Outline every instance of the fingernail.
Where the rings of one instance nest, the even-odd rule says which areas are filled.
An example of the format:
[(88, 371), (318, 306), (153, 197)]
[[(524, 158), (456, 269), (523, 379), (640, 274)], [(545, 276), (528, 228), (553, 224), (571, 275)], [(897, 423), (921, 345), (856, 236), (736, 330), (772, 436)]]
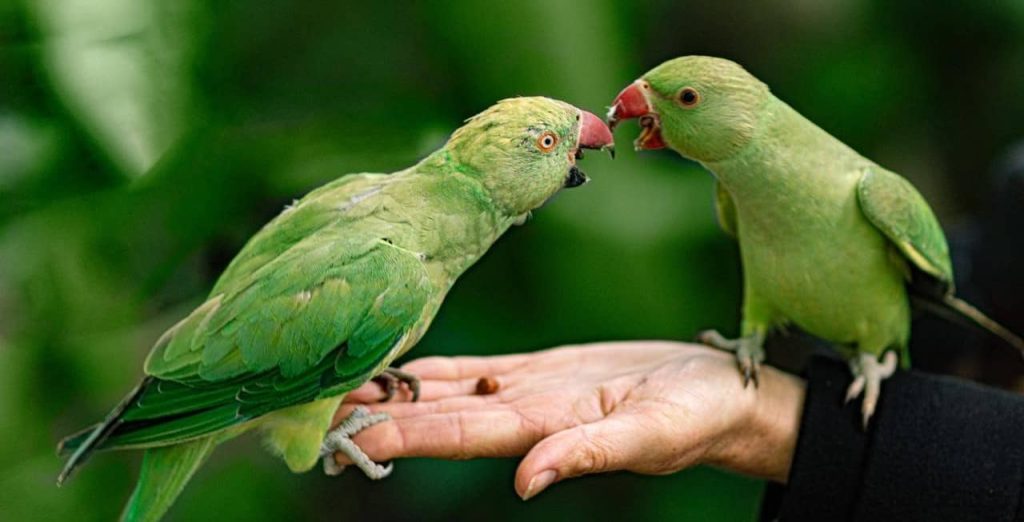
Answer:
[(546, 470), (537, 474), (531, 479), (525, 492), (522, 497), (522, 500), (526, 501), (540, 493), (554, 482), (558, 476), (555, 470)]

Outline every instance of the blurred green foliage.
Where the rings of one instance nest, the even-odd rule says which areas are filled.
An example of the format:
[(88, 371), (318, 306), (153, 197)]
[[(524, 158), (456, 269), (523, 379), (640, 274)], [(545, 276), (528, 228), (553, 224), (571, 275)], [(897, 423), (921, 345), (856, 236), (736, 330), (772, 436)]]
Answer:
[[(1024, 98), (1024, 4), (1017, 0), (983, 2), (941, 1), (693, 1), (337, 2), (203, 2), (184, 0), (7, 0), (0, 4), (0, 520), (112, 520), (131, 488), (139, 456), (134, 454), (102, 454), (61, 491), (53, 485), (60, 464), (52, 449), (60, 436), (100, 418), (139, 377), (142, 359), (155, 338), (201, 300), (222, 268), (247, 238), (294, 197), (343, 173), (399, 170), (439, 146), (460, 121), (502, 97), (530, 94), (552, 95), (600, 114), (620, 87), (663, 59), (685, 54), (718, 54), (743, 63), (800, 111), (869, 156), (913, 179), (948, 224), (979, 206), (989, 164), (1021, 132)], [(511, 231), (456, 287), (416, 354), (491, 354), (530, 350), (571, 342), (626, 338), (687, 338), (701, 327), (735, 328), (740, 283), (735, 247), (713, 224), (710, 176), (670, 153), (635, 155), (627, 144), (636, 129), (625, 124), (616, 161), (591, 154), (583, 164), (595, 183), (563, 195), (536, 213), (533, 223)], [(172, 515), (175, 520), (479, 519), (484, 520), (594, 518), (752, 520), (763, 484), (710, 469), (689, 470), (666, 478), (617, 474), (570, 481), (525, 504), (512, 493), (513, 460), (454, 463), (423, 460), (401, 461), (393, 478), (373, 485), (354, 472), (335, 479), (312, 473), (295, 477), (247, 438), (223, 447), (190, 485)]]

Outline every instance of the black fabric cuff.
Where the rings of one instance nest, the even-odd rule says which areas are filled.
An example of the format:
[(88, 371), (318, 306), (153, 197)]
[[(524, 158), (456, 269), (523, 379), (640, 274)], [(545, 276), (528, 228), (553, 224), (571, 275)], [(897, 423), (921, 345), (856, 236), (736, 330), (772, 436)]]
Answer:
[(817, 356), (809, 364), (807, 394), (794, 460), (787, 486), (768, 488), (761, 518), (787, 521), (816, 520), (1024, 520), (1024, 397), (959, 380), (912, 372), (900, 372), (884, 382), (878, 408), (866, 433), (861, 426), (859, 400), (844, 405), (845, 391), (852, 378), (844, 362)]

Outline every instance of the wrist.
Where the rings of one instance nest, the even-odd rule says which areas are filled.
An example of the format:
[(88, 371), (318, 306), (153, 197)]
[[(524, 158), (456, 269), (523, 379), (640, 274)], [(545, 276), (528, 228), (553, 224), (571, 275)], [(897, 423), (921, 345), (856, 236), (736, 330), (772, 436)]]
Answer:
[(795, 451), (805, 395), (805, 382), (796, 377), (764, 365), (761, 370), (760, 386), (756, 389), (752, 387), (738, 392), (739, 400), (744, 401), (743, 414), (736, 421), (733, 426), (708, 453), (707, 463), (741, 473), (782, 483), (787, 480)]

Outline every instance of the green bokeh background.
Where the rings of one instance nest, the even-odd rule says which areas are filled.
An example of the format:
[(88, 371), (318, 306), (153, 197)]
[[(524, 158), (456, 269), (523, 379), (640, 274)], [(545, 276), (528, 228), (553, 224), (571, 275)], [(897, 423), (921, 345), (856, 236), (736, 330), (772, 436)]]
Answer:
[[(947, 226), (980, 209), (990, 165), (1020, 135), (1024, 118), (1024, 1), (683, 1), (347, 2), (202, 2), (195, 0), (3, 0), (0, 4), (0, 520), (113, 520), (135, 479), (138, 454), (107, 454), (93, 460), (62, 490), (53, 485), (60, 463), (52, 450), (60, 436), (100, 418), (139, 378), (142, 359), (157, 335), (199, 303), (220, 271), (251, 234), (295, 197), (344, 173), (398, 171), (437, 147), (462, 120), (503, 97), (541, 94), (559, 98), (600, 114), (621, 87), (661, 60), (684, 54), (715, 54), (738, 60), (812, 120), (882, 164), (905, 174), (923, 191)], [(713, 223), (710, 176), (669, 152), (634, 154), (628, 145), (637, 130), (629, 123), (619, 130), (619, 159), (590, 154), (583, 164), (594, 183), (562, 195), (508, 235), (460, 281), (414, 355), (515, 353), (571, 342), (631, 338), (688, 338), (701, 327), (735, 328), (740, 293), (736, 248)], [(662, 477), (615, 474), (570, 481), (525, 504), (512, 491), (515, 459), (463, 462), (401, 461), (392, 479), (372, 484), (355, 472), (331, 479), (316, 472), (295, 477), (247, 437), (220, 449), (181, 497), (171, 520), (477, 519), (486, 520), (589, 518), (752, 520), (764, 484), (708, 468)]]

